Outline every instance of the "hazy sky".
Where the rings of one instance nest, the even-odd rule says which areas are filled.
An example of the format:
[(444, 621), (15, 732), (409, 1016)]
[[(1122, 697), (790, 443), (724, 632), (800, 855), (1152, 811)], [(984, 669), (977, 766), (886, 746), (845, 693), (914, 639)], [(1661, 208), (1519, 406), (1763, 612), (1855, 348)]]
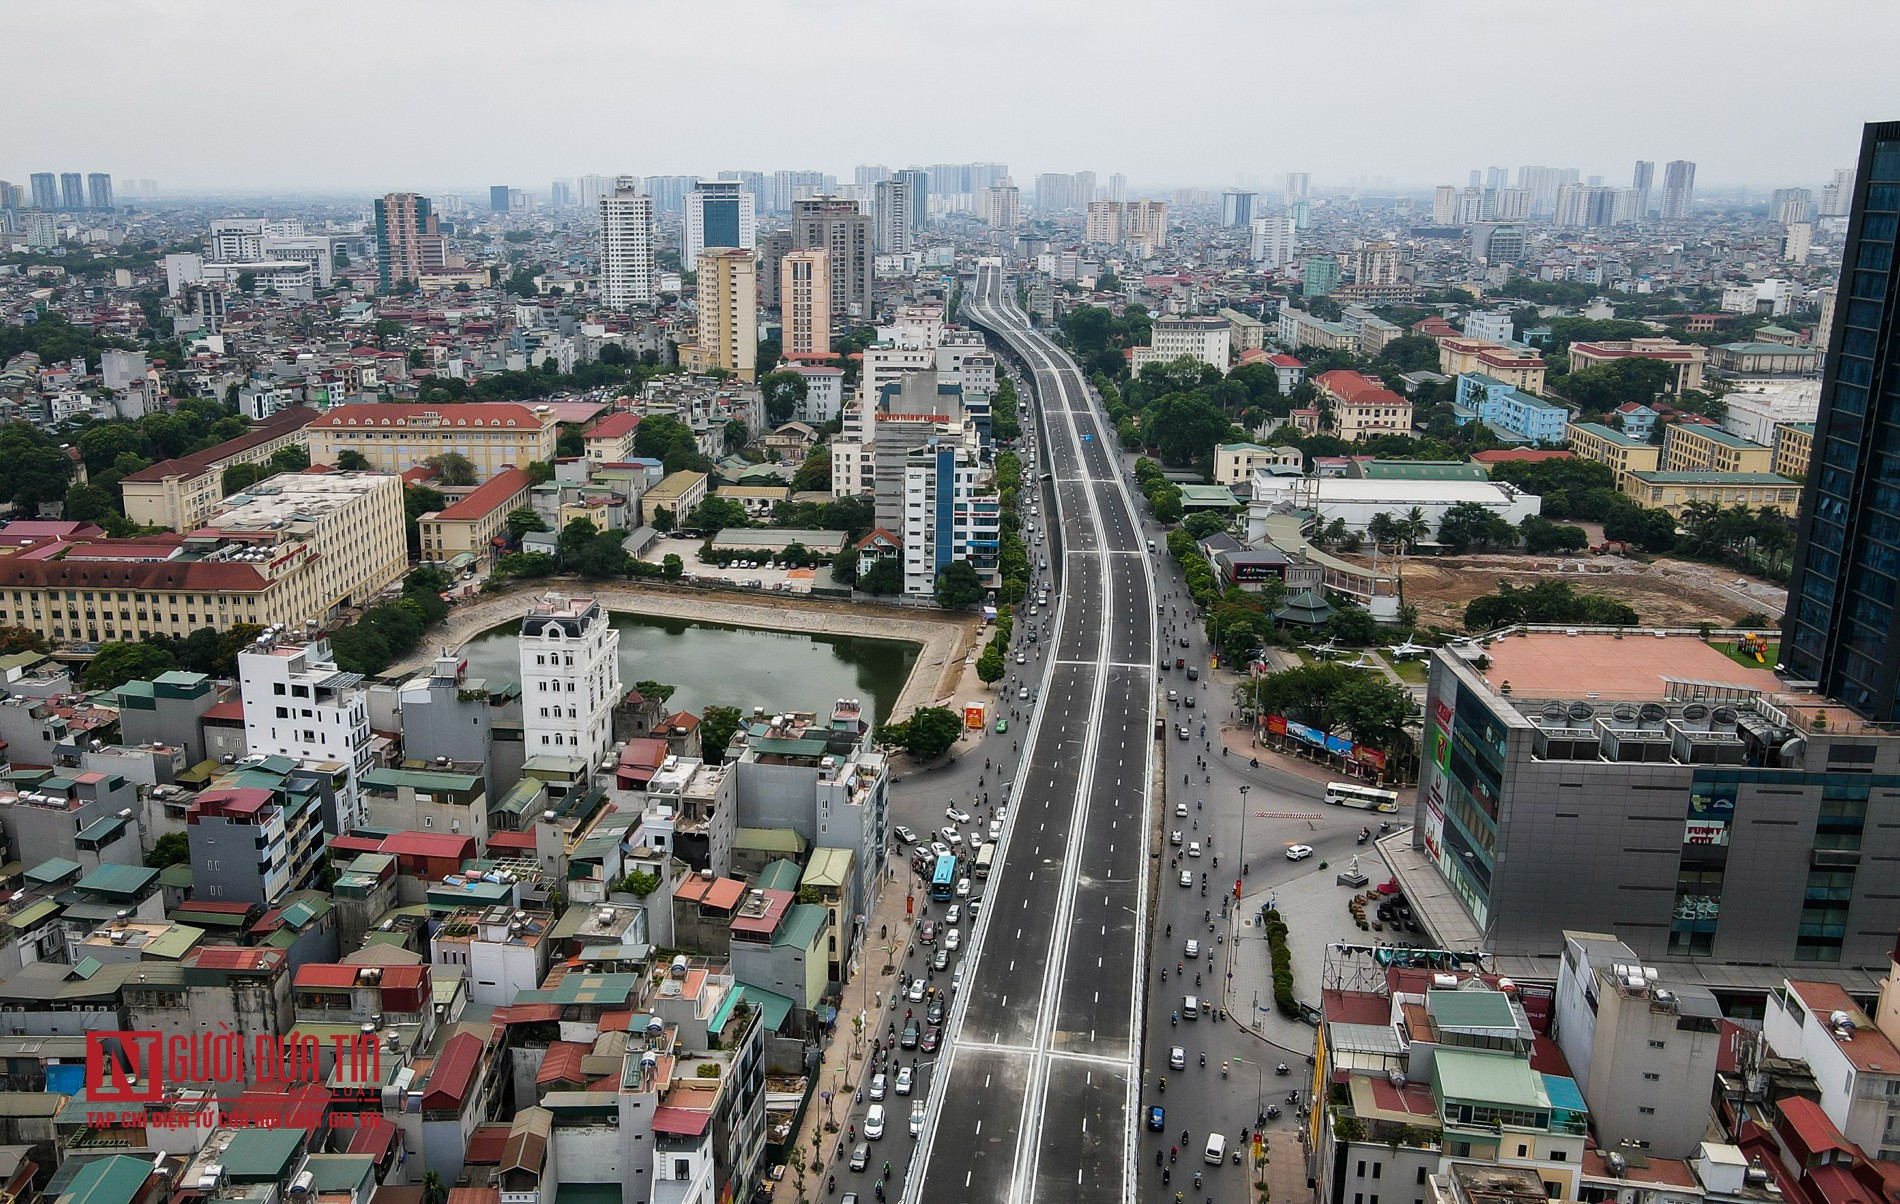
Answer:
[(551, 179), (589, 173), (712, 174), (723, 168), (816, 168), (849, 177), (853, 165), (1001, 160), (1025, 189), (1037, 171), (1126, 172), (1134, 187), (1229, 186), (1248, 176), (1273, 189), (1286, 170), (1310, 171), (1316, 186), (1384, 175), (1402, 185), (1461, 184), (1473, 166), (1565, 165), (1626, 185), (1633, 159), (1695, 159), (1699, 186), (1817, 184), (1854, 158), (1863, 121), (1900, 118), (1900, 87), (1890, 67), (1900, 25), (1897, 0), (1594, 0), (1557, 4), (1502, 0), (398, 0), (65, 0), (8, 5), (7, 40), (38, 67), (9, 92), (0, 124), (0, 176), (21, 183), (31, 171), (100, 171), (159, 180), (162, 189), (439, 190), (503, 183), (544, 193)]

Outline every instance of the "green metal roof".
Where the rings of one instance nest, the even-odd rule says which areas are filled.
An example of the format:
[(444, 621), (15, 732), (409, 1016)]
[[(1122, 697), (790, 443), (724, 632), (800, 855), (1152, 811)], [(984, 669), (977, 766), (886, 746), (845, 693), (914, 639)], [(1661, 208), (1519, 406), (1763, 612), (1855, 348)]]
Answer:
[(30, 904), (12, 916), (8, 922), (14, 929), (24, 931), (57, 912), (60, 906), (54, 899), (42, 898)]
[(1673, 432), (1680, 432), (1684, 437), (1695, 436), (1702, 437), (1725, 446), (1747, 450), (1766, 451), (1770, 449), (1718, 426), (1703, 424), (1678, 424), (1672, 425), (1669, 429)]
[(1453, 1028), (1485, 1028), (1509, 1030), (1516, 1028), (1516, 1018), (1505, 995), (1500, 992), (1468, 990), (1433, 990), (1427, 992), (1427, 1010), (1436, 1025)]
[(741, 991), (733, 994), (743, 994), (744, 1002), (756, 1004), (761, 1007), (764, 1026), (768, 1031), (779, 1032), (795, 1006), (795, 1002), (792, 998), (749, 984), (741, 983)]
[(734, 847), (740, 849), (774, 851), (790, 853), (801, 853), (805, 846), (804, 838), (790, 828), (766, 828), (740, 827), (735, 832)]
[(1240, 503), (1227, 486), (1198, 484), (1183, 484), (1178, 486), (1184, 505), (1230, 507), (1238, 507)]
[(1551, 1105), (1540, 1075), (1531, 1068), (1528, 1060), (1506, 1054), (1466, 1050), (1440, 1046), (1434, 1056), (1434, 1074), (1440, 1099), (1450, 1099), (1530, 1110), (1547, 1110)]
[(302, 1130), (246, 1128), (240, 1130), (232, 1139), (220, 1160), (231, 1180), (241, 1182), (267, 1182), (280, 1181), (288, 1175), (292, 1162), (307, 1136)]
[(825, 907), (814, 904), (793, 904), (789, 909), (774, 938), (773, 945), (810, 949), (815, 943), (829, 918), (829, 912)]
[(643, 976), (635, 973), (579, 974), (569, 972), (555, 987), (518, 992), (514, 1000), (521, 1003), (552, 1003), (565, 1006), (582, 1005), (622, 1007), (637, 994)]
[(1363, 479), (1421, 481), (1447, 481), (1484, 480), (1488, 477), (1481, 466), (1468, 462), (1437, 461), (1376, 460), (1358, 463), (1358, 472)]
[(804, 872), (802, 884), (819, 888), (842, 888), (849, 879), (853, 856), (850, 850), (842, 848), (821, 847), (814, 849)]
[(1606, 441), (1621, 446), (1638, 448), (1655, 446), (1641, 439), (1635, 438), (1600, 423), (1591, 422), (1581, 423), (1569, 423), (1570, 430), (1586, 432)]
[(749, 746), (762, 755), (804, 757), (822, 757), (828, 754), (829, 742), (821, 738), (755, 737), (749, 740)]
[(162, 886), (182, 889), (191, 887), (194, 883), (194, 875), (190, 863), (180, 862), (161, 868), (158, 880)]
[(205, 935), (204, 929), (173, 922), (167, 929), (145, 945), (141, 952), (143, 957), (162, 959), (182, 959)]
[(77, 882), (77, 889), (115, 895), (128, 896), (137, 894), (154, 882), (158, 876), (157, 870), (142, 866), (110, 864), (101, 866)]
[(50, 884), (62, 881), (81, 871), (84, 867), (75, 861), (62, 858), (51, 858), (26, 870), (24, 875), (27, 881), (38, 884)]
[(752, 886), (758, 889), (770, 889), (781, 890), (795, 893), (802, 879), (802, 870), (795, 861), (780, 858), (769, 861), (761, 870)]
[(458, 792), (464, 793), (474, 791), (481, 785), (481, 776), (429, 770), (413, 770), (376, 767), (363, 775), (363, 782), (371, 788), (382, 787), (389, 789), (404, 787), (427, 793)]
[[(314, 1178), (313, 1189), (316, 1193), (339, 1192), (355, 1189), (374, 1174), (375, 1159), (367, 1156), (342, 1154), (313, 1154), (305, 1162), (304, 1169), (310, 1172)], [(396, 1059), (388, 1059), (393, 1064)]]
[(502, 813), (520, 816), (539, 799), (545, 797), (545, 783), (534, 779), (525, 778), (520, 781), (504, 795), (497, 809)]
[(89, 1162), (81, 1167), (60, 1198), (66, 1204), (128, 1204), (135, 1199), (151, 1175), (154, 1165), (152, 1161), (126, 1155), (113, 1155)]

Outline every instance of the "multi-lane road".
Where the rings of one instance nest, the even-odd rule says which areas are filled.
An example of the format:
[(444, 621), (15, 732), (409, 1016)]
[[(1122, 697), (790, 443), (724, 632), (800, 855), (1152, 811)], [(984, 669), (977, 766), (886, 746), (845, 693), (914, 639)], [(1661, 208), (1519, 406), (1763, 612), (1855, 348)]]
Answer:
[(1048, 553), (1059, 590), (1042, 684), (1015, 782), (999, 872), (991, 878), (952, 1020), (950, 1042), (932, 1078), (928, 1122), (902, 1198), (919, 1203), (1052, 1200), (1128, 1204), (1135, 1190), (1132, 1162), (1137, 1132), (1154, 740), (1156, 641), (1152, 572), (1139, 522), (1109, 440), (1113, 435), (1073, 361), (1028, 326), (997, 267), (983, 266), (964, 305), (965, 316), (1000, 340), (1027, 369), (1040, 416), (1036, 484), (1053, 509)]

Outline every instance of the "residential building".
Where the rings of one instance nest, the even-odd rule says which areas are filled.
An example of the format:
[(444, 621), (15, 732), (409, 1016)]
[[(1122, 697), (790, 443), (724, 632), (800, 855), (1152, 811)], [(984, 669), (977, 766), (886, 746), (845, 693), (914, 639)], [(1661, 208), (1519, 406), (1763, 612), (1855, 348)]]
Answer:
[(1758, 508), (1772, 506), (1789, 515), (1796, 514), (1800, 503), (1802, 484), (1772, 472), (1655, 471), (1631, 473), (1621, 487), (1622, 492), (1646, 507), (1663, 509), (1678, 518), (1691, 503), (1710, 503), (1726, 509), (1737, 504)]
[(608, 307), (622, 310), (655, 302), (657, 291), (657, 266), (655, 257), (654, 198), (641, 192), (637, 178), (623, 175), (617, 179), (612, 193), (599, 198), (600, 232), (600, 301)]
[(497, 1008), (512, 1004), (521, 993), (536, 991), (546, 976), (553, 942), (549, 937), (552, 917), (544, 912), (533, 912), (499, 905), (458, 909), (445, 917), (431, 930), (429, 941), (430, 963), (440, 974), (460, 970), (469, 984), (468, 1003), (480, 1008)]
[(779, 306), (782, 291), (781, 266), (784, 256), (792, 252), (794, 248), (792, 232), (788, 230), (776, 230), (761, 235), (758, 240), (760, 295), (761, 305), (767, 308)]
[(1315, 255), (1306, 257), (1303, 267), (1302, 295), (1308, 298), (1329, 295), (1339, 283), (1339, 264), (1337, 259), (1330, 255)]
[(108, 173), (89, 173), (87, 180), (87, 192), (89, 208), (96, 212), (107, 211), (114, 208), (112, 179)]
[(1552, 1032), (1588, 1105), (1590, 1126), (1598, 1148), (1641, 1152), (1651, 1158), (1682, 1158), (1694, 1154), (1705, 1138), (1721, 1043), (1722, 1011), (1713, 993), (1698, 983), (1663, 979), (1623, 942), (1607, 934), (1567, 931), (1553, 1005)]
[(1168, 202), (1156, 200), (1127, 202), (1124, 219), (1125, 240), (1132, 247), (1138, 245), (1150, 254), (1167, 247)]
[(621, 464), (633, 459), (635, 440), (642, 415), (629, 410), (608, 414), (583, 433), (586, 458), (594, 465)]
[(65, 172), (60, 174), (61, 207), (67, 211), (78, 212), (87, 208), (82, 174), (77, 172)]
[[(1491, 641), (1484, 670), (1445, 650), (1432, 663), (1425, 707), (1425, 765), (1411, 850), (1394, 865), (1409, 898), (1441, 891), (1424, 923), (1442, 948), (1486, 947), (1501, 972), (1522, 975), (1548, 963), (1567, 929), (1615, 932), (1649, 965), (1683, 964), (1694, 982), (1758, 996), (1782, 980), (1774, 965), (1804, 963), (1804, 976), (1871, 986), (1886, 967), (1900, 902), (1886, 897), (1883, 875), (1859, 870), (1900, 850), (1900, 792), (1873, 785), (1900, 769), (1900, 739), (1859, 724), (1848, 709), (1817, 694), (1791, 694), (1766, 666), (1742, 665), (1698, 637), (1530, 631)], [(1551, 891), (1551, 882), (1589, 882), (1589, 890)], [(1633, 838), (1654, 852), (1632, 855)]]
[(1454, 185), (1440, 185), (1435, 188), (1432, 213), (1432, 224), (1437, 227), (1449, 227), (1455, 225), (1458, 214), (1458, 188)]
[[(374, 202), (379, 285), (386, 292), (399, 285), (418, 283), (424, 272), (448, 267), (445, 235), (441, 235), (430, 199), (413, 193), (389, 193)], [(263, 258), (261, 244), (256, 253), (241, 258), (252, 260)], [(214, 222), (214, 240), (217, 233)]]
[(288, 892), (312, 887), (320, 860), (322, 825), (314, 807), (299, 807), (294, 816), (287, 815), (269, 789), (245, 788), (204, 790), (188, 804), (186, 821), (195, 899), (275, 906)]
[(758, 337), (756, 264), (752, 251), (733, 249), (716, 249), (703, 252), (698, 260), (697, 341), (691, 354), (687, 348), (681, 347), (682, 363), (701, 369), (717, 368), (748, 382), (755, 379)]
[(1806, 1062), (1819, 1089), (1819, 1108), (1842, 1135), (1882, 1161), (1900, 1161), (1900, 1052), (1889, 1035), (1874, 1024), (1837, 982), (1787, 979), (1769, 994), (1761, 1033), (1776, 1056)]
[(458, 569), (487, 564), (496, 551), (496, 541), (507, 536), (506, 517), (511, 511), (529, 505), (532, 479), (525, 469), (507, 467), (470, 493), (440, 511), (425, 512), (417, 520), (420, 542), (420, 561)]
[(1472, 255), (1488, 264), (1496, 265), (1503, 264), (1516, 265), (1524, 260), (1527, 248), (1524, 226), (1518, 222), (1474, 223), (1470, 236)]
[(550, 593), (531, 607), (523, 620), (520, 647), (524, 737), (530, 757), (545, 754), (577, 756), (597, 765), (613, 745), (611, 711), (622, 695), (619, 660), (619, 634), (596, 599)]
[(163, 461), (128, 475), (121, 482), (121, 493), (127, 517), (143, 525), (163, 527), (181, 534), (198, 528), (224, 498), (223, 472), (236, 464), (264, 464), (280, 449), (307, 446), (305, 428), (319, 417), (318, 411), (301, 405), (281, 409), (260, 421), (250, 433), (184, 457)]
[(1085, 240), (1092, 244), (1120, 246), (1124, 241), (1125, 204), (1116, 201), (1101, 200), (1087, 202), (1085, 214)]
[(1553, 224), (1559, 229), (1598, 229), (1614, 224), (1618, 190), (1610, 187), (1566, 184), (1559, 186)]
[(1656, 472), (1660, 466), (1661, 448), (1645, 439), (1595, 423), (1572, 423), (1567, 428), (1567, 443), (1578, 456), (1608, 465), (1616, 473), (1616, 488), (1622, 490), (1633, 472)]
[(31, 173), (30, 180), (32, 207), (39, 210), (52, 211), (59, 208), (59, 196), (56, 190), (56, 180), (54, 174), (49, 172)]
[(780, 273), (780, 304), (783, 352), (787, 357), (828, 355), (830, 351), (831, 317), (830, 306), (832, 296), (828, 253), (820, 248), (791, 252), (782, 257)]
[(1021, 203), (1020, 191), (1007, 176), (983, 192), (984, 204), (981, 213), (984, 221), (995, 230), (1015, 230), (1020, 224)]
[(753, 195), (736, 180), (701, 180), (684, 197), (685, 219), (685, 247), (681, 262), (689, 265), (698, 263), (703, 252), (710, 248), (735, 248), (751, 251), (756, 248), (756, 228)]
[(1218, 311), (1218, 316), (1229, 324), (1230, 336), (1230, 349), (1236, 357), (1248, 352), (1264, 350), (1268, 329), (1266, 324), (1253, 316), (1231, 309), (1223, 308)]
[(1253, 218), (1255, 195), (1252, 191), (1229, 189), (1222, 193), (1222, 225), (1231, 228), (1244, 228), (1249, 226)]
[(1280, 394), (1287, 397), (1305, 378), (1305, 364), (1294, 357), (1283, 353), (1277, 353), (1267, 357), (1266, 362), (1274, 369)]
[(1354, 252), (1355, 268), (1355, 283), (1361, 285), (1392, 285), (1400, 282), (1400, 268), (1399, 249), (1391, 242), (1373, 241), (1364, 243)]
[(798, 250), (822, 250), (827, 253), (831, 290), (831, 318), (841, 332), (852, 319), (863, 320), (873, 315), (875, 245), (871, 219), (853, 203), (834, 197), (815, 197), (792, 202), (794, 247)]
[(1704, 423), (1671, 423), (1665, 430), (1660, 471), (1670, 472), (1768, 473), (1772, 470), (1773, 456), (1771, 449), (1742, 438), (1720, 427)]
[(1513, 341), (1514, 327), (1512, 315), (1508, 310), (1496, 311), (1483, 311), (1474, 309), (1466, 314), (1463, 321), (1462, 332), (1469, 339), (1482, 340), (1502, 345)]
[(1772, 471), (1796, 481), (1804, 481), (1808, 473), (1816, 427), (1815, 422), (1799, 423), (1779, 423), (1774, 428)]
[(1631, 340), (1584, 342), (1575, 342), (1570, 345), (1571, 368), (1573, 372), (1591, 367), (1602, 366), (1624, 358), (1638, 358), (1654, 360), (1667, 364), (1674, 370), (1663, 386), (1666, 393), (1703, 389), (1703, 372), (1708, 350), (1700, 345), (1680, 343), (1671, 338), (1640, 338)]
[(334, 465), (343, 450), (358, 452), (379, 472), (401, 474), (449, 451), (463, 456), (473, 464), (478, 482), (485, 482), (505, 469), (553, 459), (558, 431), (554, 413), (549, 406), (514, 403), (466, 403), (438, 407), (418, 404), (354, 403), (333, 408), (306, 426), (312, 463)]
[(1404, 397), (1384, 387), (1380, 382), (1356, 372), (1345, 370), (1333, 370), (1316, 377), (1315, 383), (1322, 395), (1332, 403), (1334, 430), (1340, 438), (1350, 442), (1378, 435), (1395, 434), (1412, 435), (1412, 403)]
[(247, 750), (253, 755), (287, 757), (330, 775), (336, 813), (324, 816), (324, 829), (334, 837), (366, 823), (361, 783), (371, 764), (371, 742), (366, 693), (360, 686), (361, 676), (337, 669), (326, 638), (305, 644), (258, 643), (239, 652), (238, 663)]
[(1451, 376), (1472, 372), (1482, 373), (1529, 393), (1542, 394), (1544, 387), (1545, 365), (1539, 353), (1525, 349), (1505, 346), (1485, 340), (1466, 338), (1439, 338), (1440, 373)]
[(1230, 488), (1251, 483), (1256, 472), (1263, 469), (1287, 475), (1298, 475), (1303, 472), (1304, 458), (1298, 447), (1269, 447), (1248, 443), (1218, 444), (1215, 450), (1213, 483)]
[(1646, 221), (1650, 210), (1650, 198), (1653, 186), (1655, 163), (1651, 161), (1637, 161), (1634, 166), (1632, 181), (1631, 220), (1639, 222)]
[(1481, 373), (1465, 373), (1457, 378), (1457, 405), (1513, 441), (1520, 440), (1547, 446), (1555, 446), (1565, 442), (1570, 413), (1566, 408), (1524, 392), (1505, 382)]
[(1296, 240), (1293, 219), (1287, 215), (1268, 215), (1254, 218), (1250, 225), (1250, 256), (1255, 263), (1277, 268), (1291, 263), (1296, 252)]
[(1660, 215), (1662, 221), (1679, 221), (1688, 218), (1693, 204), (1694, 186), (1696, 166), (1695, 162), (1678, 160), (1666, 163)]
[(1153, 319), (1150, 348), (1137, 348), (1131, 362), (1131, 368), (1135, 373), (1148, 363), (1167, 363), (1183, 357), (1192, 358), (1226, 373), (1231, 357), (1231, 326), (1225, 318), (1205, 315), (1185, 316), (1163, 316)]
[(999, 585), (1000, 504), (994, 492), (980, 492), (982, 470), (971, 451), (962, 442), (932, 437), (908, 453), (904, 461), (902, 527), (904, 586), (907, 595), (930, 595), (941, 570), (955, 560), (970, 563), (987, 589)]
[(880, 254), (907, 254), (914, 249), (914, 228), (912, 224), (913, 201), (910, 180), (895, 178), (874, 183), (872, 213), (875, 249)]

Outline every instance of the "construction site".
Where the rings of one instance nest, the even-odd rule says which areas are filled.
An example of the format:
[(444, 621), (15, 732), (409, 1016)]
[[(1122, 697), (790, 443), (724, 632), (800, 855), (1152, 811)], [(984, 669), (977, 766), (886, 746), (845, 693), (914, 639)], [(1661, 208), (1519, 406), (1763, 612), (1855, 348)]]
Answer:
[(1720, 566), (1666, 558), (1636, 558), (1613, 553), (1560, 557), (1541, 557), (1513, 554), (1405, 558), (1401, 572), (1403, 601), (1417, 609), (1420, 625), (1462, 630), (1465, 605), (1507, 583), (1520, 588), (1548, 580), (1564, 580), (1578, 589), (1607, 593), (1633, 608), (1644, 625), (1692, 627), (1705, 622), (1718, 627), (1729, 626), (1749, 615), (1759, 615), (1778, 625), (1786, 600), (1785, 588)]

